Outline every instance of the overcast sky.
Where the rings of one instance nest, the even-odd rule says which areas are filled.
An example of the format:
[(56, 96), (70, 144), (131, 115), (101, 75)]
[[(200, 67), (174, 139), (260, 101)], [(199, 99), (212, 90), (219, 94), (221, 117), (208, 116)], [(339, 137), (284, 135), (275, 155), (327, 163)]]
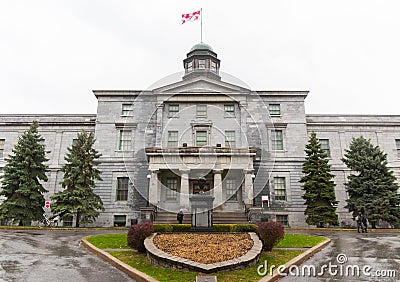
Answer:
[(158, 80), (183, 69), (182, 61), (192, 46), (200, 41), (200, 22), (192, 22), (180, 26), (181, 14), (203, 9), (203, 41), (211, 45), (221, 60), (221, 71), (238, 77), (255, 90), (310, 90), (306, 103), (306, 113), (371, 114), (400, 114), (399, 104), (400, 96), (400, 0), (328, 1), (264, 1), (219, 1), (169, 0), (150, 1), (118, 0), (113, 1), (87, 0), (26, 0), (12, 1), (2, 0), (0, 6), (0, 114), (25, 113), (96, 113), (96, 101), (91, 89), (114, 89), (137, 90), (146, 89)]

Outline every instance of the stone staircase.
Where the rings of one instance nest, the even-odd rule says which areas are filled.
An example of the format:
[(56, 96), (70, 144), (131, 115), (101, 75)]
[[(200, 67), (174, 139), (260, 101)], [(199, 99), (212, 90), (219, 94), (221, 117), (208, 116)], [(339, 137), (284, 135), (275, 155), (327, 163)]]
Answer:
[[(154, 223), (157, 224), (161, 224), (172, 223), (176, 224), (178, 223), (177, 219), (177, 215), (178, 214), (169, 212), (163, 211), (159, 211), (156, 216)], [(186, 224), (191, 224), (191, 215), (187, 213), (185, 213), (183, 219), (183, 223)]]
[(237, 211), (214, 211), (213, 216), (213, 223), (216, 224), (224, 224), (243, 223), (248, 223), (247, 217), (244, 211), (243, 210), (239, 210)]
[[(248, 223), (247, 216), (243, 210), (236, 211), (213, 211), (213, 224), (223, 224), (244, 223)], [(164, 211), (159, 211), (155, 219), (154, 224), (173, 223), (179, 223), (176, 218), (178, 214)], [(183, 223), (187, 224), (191, 224), (191, 213), (185, 213)]]

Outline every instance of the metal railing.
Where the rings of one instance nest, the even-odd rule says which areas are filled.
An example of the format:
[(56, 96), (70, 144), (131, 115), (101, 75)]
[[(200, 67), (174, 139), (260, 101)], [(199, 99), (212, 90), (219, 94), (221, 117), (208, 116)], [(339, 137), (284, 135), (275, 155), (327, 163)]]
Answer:
[(243, 210), (245, 213), (247, 220), (250, 221), (249, 214), (250, 209), (249, 209), (243, 200), (242, 201), (242, 206)]

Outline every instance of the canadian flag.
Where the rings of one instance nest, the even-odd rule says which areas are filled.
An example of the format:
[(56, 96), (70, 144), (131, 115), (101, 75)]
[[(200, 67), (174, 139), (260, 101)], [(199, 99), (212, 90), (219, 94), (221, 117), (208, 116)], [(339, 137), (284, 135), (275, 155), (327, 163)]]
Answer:
[(197, 10), (199, 11), (191, 12), (193, 13), (182, 14), (182, 20), (181, 24), (183, 24), (189, 21), (194, 21), (198, 20), (200, 16), (201, 10)]

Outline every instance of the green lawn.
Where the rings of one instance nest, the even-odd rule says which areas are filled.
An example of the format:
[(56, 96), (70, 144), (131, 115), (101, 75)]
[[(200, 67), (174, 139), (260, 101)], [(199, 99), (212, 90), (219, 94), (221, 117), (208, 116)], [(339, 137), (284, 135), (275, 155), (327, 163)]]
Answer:
[[(129, 248), (127, 245), (127, 233), (123, 234), (107, 234), (92, 236), (87, 239), (90, 243), (101, 249), (110, 249)], [(274, 247), (312, 247), (325, 240), (325, 238), (317, 236), (312, 236), (300, 234), (285, 234), (284, 238)]]
[[(110, 251), (109, 253), (120, 260), (160, 281), (195, 281), (196, 275), (216, 275), (219, 281), (257, 281), (262, 278), (257, 274), (257, 267), (267, 259), (268, 267), (275, 265), (277, 266), (285, 263), (302, 253), (304, 251), (286, 250), (274, 250), (271, 252), (263, 252), (260, 256), (259, 263), (249, 268), (245, 269), (227, 272), (222, 272), (215, 274), (205, 274), (194, 272), (180, 270), (168, 269), (156, 266), (152, 264), (147, 260), (146, 255), (137, 253), (136, 251)], [(97, 247), (103, 249), (122, 249), (129, 248), (127, 245), (127, 234), (105, 234), (101, 235), (93, 236), (87, 238), (88, 241)], [(325, 238), (316, 236), (311, 236), (299, 234), (285, 234), (285, 236), (276, 247), (312, 247), (325, 240)]]
[(320, 243), (325, 240), (325, 238), (317, 236), (313, 236), (300, 234), (285, 234), (284, 237), (275, 247), (283, 247), (287, 248), (292, 247), (311, 247), (316, 245)]
[(126, 233), (124, 234), (107, 234), (92, 236), (88, 237), (87, 240), (89, 242), (95, 246), (101, 249), (112, 249), (129, 248), (127, 245), (127, 235)]
[(261, 254), (259, 263), (249, 268), (238, 270), (213, 274), (205, 274), (198, 272), (194, 272), (170, 269), (159, 267), (154, 265), (149, 262), (144, 254), (139, 254), (135, 251), (114, 251), (109, 253), (120, 260), (133, 267), (151, 276), (157, 280), (166, 282), (170, 281), (181, 282), (195, 281), (196, 275), (202, 275), (207, 276), (212, 275), (216, 275), (219, 282), (244, 281), (259, 281), (262, 277), (257, 272), (258, 265), (263, 264), (266, 259), (268, 263), (268, 269), (272, 264), (277, 266), (285, 263), (302, 253), (302, 251), (275, 250), (271, 252), (264, 252)]

